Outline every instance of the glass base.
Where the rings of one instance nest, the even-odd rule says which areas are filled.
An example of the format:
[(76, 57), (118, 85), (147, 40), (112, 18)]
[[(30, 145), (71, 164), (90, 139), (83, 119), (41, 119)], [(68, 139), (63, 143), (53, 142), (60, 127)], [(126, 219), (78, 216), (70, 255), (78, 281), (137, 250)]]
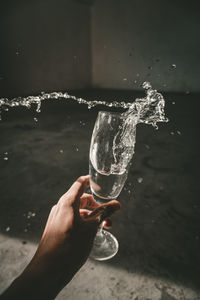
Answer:
[(97, 234), (95, 238), (92, 250), (90, 256), (90, 258), (101, 261), (110, 259), (111, 258), (117, 254), (119, 246), (117, 239), (109, 232), (105, 230), (100, 230)]

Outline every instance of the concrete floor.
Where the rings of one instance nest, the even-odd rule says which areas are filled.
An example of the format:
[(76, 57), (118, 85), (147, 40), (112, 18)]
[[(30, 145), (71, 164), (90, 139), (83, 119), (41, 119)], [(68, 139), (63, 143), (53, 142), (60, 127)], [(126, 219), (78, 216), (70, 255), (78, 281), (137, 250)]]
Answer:
[[(171, 122), (167, 124), (160, 124), (158, 131), (149, 126), (138, 125), (136, 151), (125, 187), (119, 198), (122, 204), (122, 211), (113, 218), (113, 226), (112, 231), (119, 241), (120, 247), (118, 254), (111, 260), (104, 262), (88, 261), (56, 299), (80, 300), (84, 299), (93, 300), (133, 299), (138, 300), (200, 300), (200, 240), (199, 163), (199, 139), (198, 128), (199, 96), (188, 94), (166, 94), (166, 110)], [(79, 175), (88, 173), (88, 154), (91, 135), (98, 109), (87, 110), (86, 106), (60, 101), (49, 101), (42, 104), (42, 112), (38, 115), (33, 109), (27, 110), (20, 108), (3, 113), (3, 120), (0, 124), (0, 134), (1, 138), (0, 151), (0, 291), (1, 293), (24, 267), (33, 255), (45, 224), (50, 208)], [(96, 96), (105, 99), (132, 99), (135, 94), (116, 91), (96, 91), (78, 92), (86, 98), (92, 99)], [(36, 116), (39, 122), (33, 121)]]

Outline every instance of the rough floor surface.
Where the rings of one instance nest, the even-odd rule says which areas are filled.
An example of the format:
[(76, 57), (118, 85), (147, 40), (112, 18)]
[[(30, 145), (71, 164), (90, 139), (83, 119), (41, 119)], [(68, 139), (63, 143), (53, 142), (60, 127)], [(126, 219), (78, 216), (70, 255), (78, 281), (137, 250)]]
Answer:
[[(200, 242), (199, 157), (199, 134), (198, 113), (200, 108), (198, 95), (166, 94), (166, 112), (170, 119), (169, 124), (160, 124), (158, 131), (147, 125), (139, 125), (137, 129), (137, 141), (133, 161), (126, 184), (119, 198), (122, 204), (121, 212), (113, 218), (112, 232), (118, 239), (120, 246), (118, 254), (110, 261), (102, 262), (88, 261), (56, 299), (81, 300), (115, 300), (200, 300)], [(48, 101), (42, 105), (42, 112), (38, 115), (34, 109), (28, 110), (19, 108), (3, 113), (3, 119), (0, 124), (0, 277), (0, 292), (2, 292), (24, 267), (33, 255), (45, 224), (50, 208), (69, 187), (78, 176), (88, 173), (88, 156), (91, 135), (98, 109), (87, 110), (85, 106), (59, 101)], [(135, 97), (131, 94), (112, 91), (80, 91), (79, 94), (90, 99), (97, 97), (105, 99), (131, 99)]]

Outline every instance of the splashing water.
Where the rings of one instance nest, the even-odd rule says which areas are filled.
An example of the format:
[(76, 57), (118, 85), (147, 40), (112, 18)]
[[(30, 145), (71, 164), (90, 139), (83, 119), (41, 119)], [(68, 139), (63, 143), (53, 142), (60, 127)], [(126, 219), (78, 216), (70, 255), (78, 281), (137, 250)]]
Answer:
[(143, 87), (146, 91), (146, 97), (140, 99), (136, 99), (135, 102), (129, 103), (123, 101), (121, 102), (116, 101), (110, 102), (100, 100), (96, 100), (90, 101), (71, 95), (67, 93), (58, 92), (46, 93), (42, 92), (41, 95), (35, 96), (22, 97), (12, 98), (14, 99), (2, 98), (0, 100), (0, 121), (1, 119), (1, 113), (3, 110), (8, 111), (8, 107), (17, 107), (22, 106), (30, 109), (32, 105), (36, 104), (36, 112), (40, 113), (42, 101), (51, 99), (52, 100), (66, 100), (70, 99), (74, 100), (78, 103), (87, 105), (89, 109), (98, 105), (102, 105), (108, 107), (112, 107), (119, 108), (128, 109), (126, 113), (128, 118), (129, 114), (134, 115), (138, 115), (137, 123), (144, 123), (154, 125), (152, 126), (157, 127), (156, 122), (167, 122), (168, 120), (165, 116), (164, 109), (165, 103), (164, 99), (162, 95), (152, 88), (149, 82), (144, 82)]
[(130, 107), (131, 103), (120, 102), (114, 101), (111, 103), (109, 103), (105, 101), (97, 100), (89, 101), (69, 94), (65, 92), (66, 93), (58, 92), (46, 93), (42, 92), (41, 95), (35, 96), (22, 97), (12, 98), (14, 99), (2, 98), (0, 100), (0, 121), (1, 119), (1, 114), (2, 110), (7, 111), (9, 106), (10, 107), (17, 107), (22, 106), (27, 108), (30, 109), (32, 105), (36, 104), (36, 112), (41, 112), (41, 107), (42, 101), (47, 100), (66, 100), (70, 99), (74, 100), (80, 104), (85, 104), (87, 105), (89, 109), (97, 105), (103, 105), (109, 107), (127, 108)]
[[(121, 114), (122, 122), (121, 126), (115, 136), (113, 142), (113, 153), (114, 161), (111, 169), (111, 173), (119, 173), (119, 170), (126, 169), (126, 167), (130, 161), (134, 153), (134, 149), (136, 140), (136, 125), (140, 123), (151, 124), (157, 129), (157, 122), (167, 122), (168, 120), (165, 116), (164, 108), (165, 102), (162, 94), (153, 89), (149, 82), (144, 82), (143, 85), (146, 95), (144, 98), (138, 98), (132, 103), (113, 101), (114, 102), (109, 102), (98, 100), (89, 101), (81, 98), (76, 97), (67, 93), (58, 92), (48, 93), (43, 93), (38, 96), (29, 96), (24, 98), (20, 97), (9, 100), (8, 98), (4, 98), (0, 99), (0, 119), (2, 110), (8, 110), (8, 107), (17, 107), (22, 106), (30, 109), (33, 104), (36, 104), (36, 112), (40, 113), (42, 101), (50, 99), (61, 100), (66, 100), (70, 99), (74, 100), (78, 103), (87, 105), (89, 109), (98, 105), (102, 105), (109, 107), (122, 108), (127, 110)], [(38, 118), (33, 118), (36, 123)], [(77, 147), (75, 151), (80, 151)]]
[[(157, 129), (157, 122), (167, 122), (168, 120), (165, 116), (164, 108), (165, 102), (162, 94), (153, 89), (149, 82), (144, 82), (143, 87), (147, 95), (143, 98), (138, 98), (132, 103), (113, 101), (114, 102), (109, 102), (98, 100), (89, 101), (69, 94), (60, 92), (42, 93), (38, 96), (18, 97), (10, 100), (7, 98), (0, 98), (0, 121), (1, 119), (1, 114), (2, 110), (8, 111), (8, 107), (17, 107), (22, 106), (30, 109), (32, 105), (36, 104), (36, 112), (40, 113), (42, 101), (50, 99), (60, 100), (64, 99), (65, 100), (72, 99), (80, 104), (84, 104), (88, 106), (88, 110), (97, 105), (102, 105), (109, 107), (122, 108), (127, 110), (121, 114), (123, 121), (113, 141), (113, 153), (114, 161), (111, 172), (118, 172), (119, 166), (122, 165), (126, 166), (130, 161), (133, 155), (136, 138), (136, 125), (140, 123), (151, 124)], [(37, 122), (38, 120), (35, 116), (34, 121)]]
[(122, 125), (119, 129), (114, 138), (113, 143), (113, 154), (114, 162), (111, 167), (111, 173), (119, 173), (119, 169), (121, 172), (125, 172), (127, 166), (131, 160), (133, 155), (136, 141), (136, 125), (139, 123), (152, 124), (157, 130), (157, 122), (167, 122), (168, 120), (165, 116), (164, 110), (165, 102), (163, 96), (155, 90), (153, 90), (149, 82), (144, 82), (143, 87), (146, 92), (146, 98), (136, 99), (122, 115), (123, 120)]

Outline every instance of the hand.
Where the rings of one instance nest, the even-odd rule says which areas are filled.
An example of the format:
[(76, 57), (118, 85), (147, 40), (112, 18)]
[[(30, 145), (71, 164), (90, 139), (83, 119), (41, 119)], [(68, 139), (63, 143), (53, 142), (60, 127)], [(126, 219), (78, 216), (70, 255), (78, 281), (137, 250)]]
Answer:
[[(32, 260), (18, 279), (13, 284), (13, 289), (11, 285), (11, 290), (15, 289), (15, 294), (21, 290), (24, 296), (28, 295), (28, 299), (53, 299), (66, 284), (71, 280), (74, 275), (87, 259), (91, 250), (94, 238), (96, 234), (99, 225), (102, 220), (108, 217), (120, 208), (119, 201), (113, 201), (99, 206), (94, 200), (93, 196), (85, 193), (84, 192), (89, 184), (89, 176), (83, 176), (78, 178), (76, 182), (71, 187), (60, 199), (57, 204), (53, 206), (49, 216), (40, 242), (36, 252)], [(94, 208), (93, 212), (86, 209), (87, 207)], [(22, 294), (20, 295), (23, 300)]]

